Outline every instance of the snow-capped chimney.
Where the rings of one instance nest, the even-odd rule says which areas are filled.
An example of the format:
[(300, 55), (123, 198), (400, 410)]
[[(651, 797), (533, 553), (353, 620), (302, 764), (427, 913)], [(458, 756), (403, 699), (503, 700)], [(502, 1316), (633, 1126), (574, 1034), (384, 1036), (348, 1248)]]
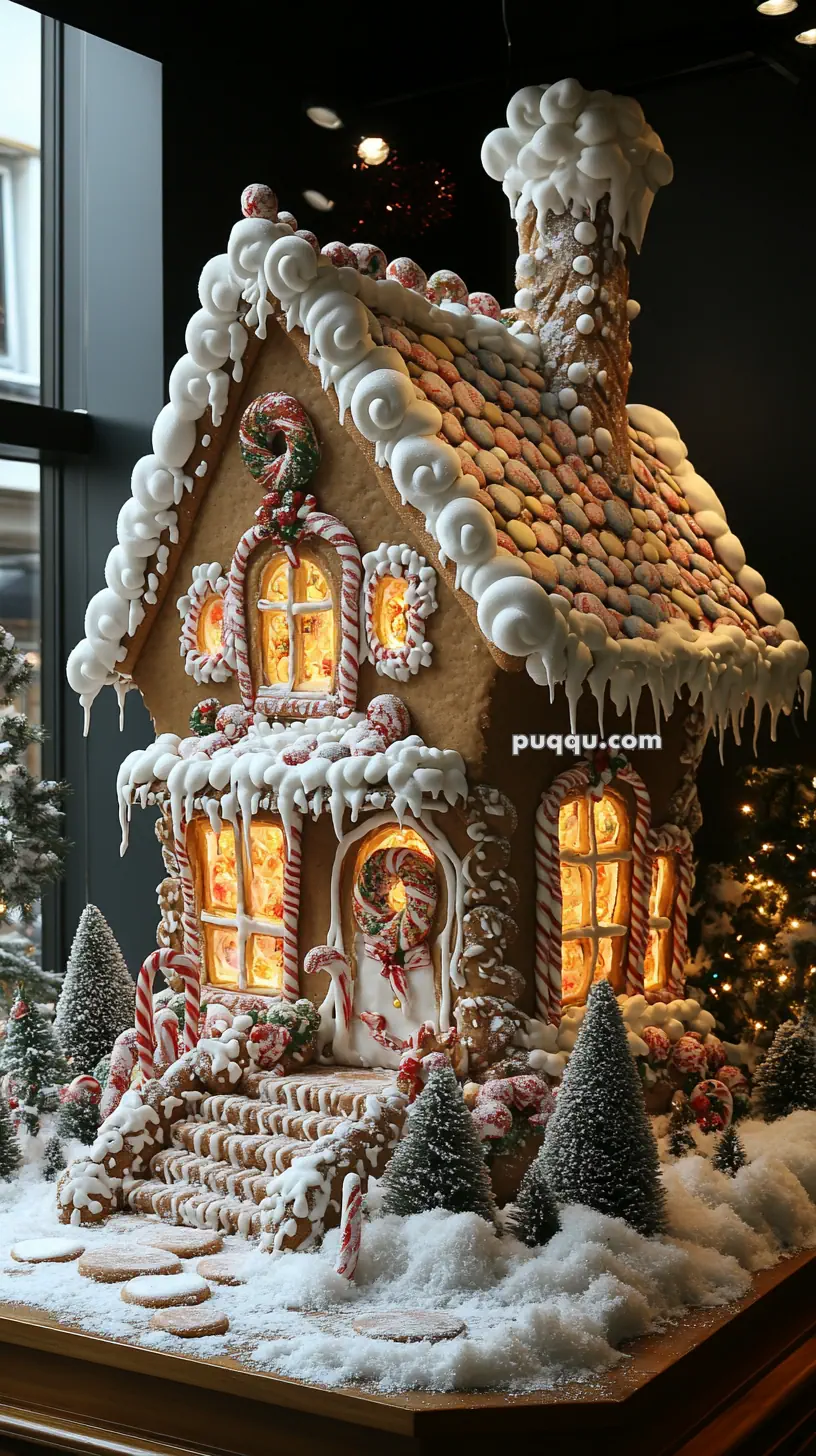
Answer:
[(604, 91), (588, 92), (572, 78), (548, 86), (525, 88), (514, 95), (507, 109), (508, 127), (494, 130), (483, 143), (482, 162), (489, 175), (502, 183), (518, 228), (519, 254), (516, 269), (516, 309), (525, 326), (538, 334), (551, 393), (550, 413), (569, 421), (578, 439), (578, 450), (611, 478), (631, 470), (626, 411), (629, 366), (629, 321), (639, 309), (629, 298), (625, 239), (639, 251), (655, 190), (672, 179), (672, 163), (636, 101)]

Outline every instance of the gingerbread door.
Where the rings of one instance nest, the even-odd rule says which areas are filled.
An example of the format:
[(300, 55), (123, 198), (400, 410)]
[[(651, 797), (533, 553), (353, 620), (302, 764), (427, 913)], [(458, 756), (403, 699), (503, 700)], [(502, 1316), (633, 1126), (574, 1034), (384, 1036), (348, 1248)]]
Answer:
[(439, 899), (438, 869), (435, 855), (420, 833), (389, 823), (369, 833), (355, 849), (350, 885), (352, 926), (353, 1010), (349, 1034), (350, 1051), (369, 1065), (397, 1066), (401, 1051), (425, 1020), (439, 1021), (432, 952), (432, 935)]

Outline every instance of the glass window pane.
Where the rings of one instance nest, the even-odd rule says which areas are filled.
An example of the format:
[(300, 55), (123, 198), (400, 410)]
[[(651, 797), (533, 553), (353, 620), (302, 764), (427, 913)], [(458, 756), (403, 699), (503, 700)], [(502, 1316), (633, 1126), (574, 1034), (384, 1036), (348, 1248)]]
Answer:
[(561, 870), (562, 908), (562, 928), (569, 929), (589, 926), (591, 922), (591, 876), (588, 868), (563, 862)]
[(566, 1004), (582, 999), (585, 994), (587, 981), (592, 960), (592, 942), (588, 940), (563, 940), (562, 945), (562, 1002)]
[(559, 843), (562, 850), (578, 853), (587, 853), (589, 849), (587, 802), (586, 798), (573, 800), (562, 806), (559, 816)]
[(40, 350), (40, 185), (41, 18), (38, 12), (8, 0), (0, 0), (0, 397), (35, 401), (39, 399)]
[(239, 984), (237, 932), (231, 928), (223, 928), (211, 925), (205, 925), (205, 960), (208, 979), (210, 983), (219, 986), (236, 988)]
[(621, 800), (607, 791), (601, 799), (594, 802), (595, 833), (598, 850), (606, 852), (616, 849), (628, 849), (628, 816)]
[[(17, 648), (28, 660), (34, 669), (31, 682), (8, 711), (22, 712), (34, 726), (41, 723), (40, 692), (40, 467), (32, 463), (0, 459), (0, 622), (15, 638)], [(27, 766), (34, 775), (40, 772), (40, 745), (32, 744), (28, 751)]]
[(205, 599), (199, 616), (197, 630), (197, 644), (200, 651), (212, 655), (218, 653), (223, 645), (223, 615), (224, 605), (223, 598), (215, 593), (210, 593)]
[(252, 935), (247, 950), (247, 988), (269, 991), (280, 991), (283, 985), (283, 941), (277, 938), (261, 935)]
[(283, 914), (284, 835), (282, 829), (276, 825), (262, 824), (251, 827), (252, 869), (249, 900), (251, 913), (254, 918), (278, 924), (282, 922)]
[(234, 832), (230, 826), (223, 826), (219, 835), (215, 834), (209, 825), (198, 824), (198, 831), (201, 848), (200, 868), (203, 881), (203, 894), (204, 908), (211, 913), (233, 918), (237, 909), (237, 875)]
[(332, 687), (334, 631), (333, 612), (328, 610), (312, 615), (299, 615), (296, 619), (296, 630), (298, 638), (298, 667), (295, 683), (295, 690), (330, 693)]
[(384, 577), (377, 585), (374, 598), (374, 623), (377, 636), (382, 646), (389, 650), (397, 651), (404, 646), (407, 636), (407, 597), (408, 583), (405, 578)]

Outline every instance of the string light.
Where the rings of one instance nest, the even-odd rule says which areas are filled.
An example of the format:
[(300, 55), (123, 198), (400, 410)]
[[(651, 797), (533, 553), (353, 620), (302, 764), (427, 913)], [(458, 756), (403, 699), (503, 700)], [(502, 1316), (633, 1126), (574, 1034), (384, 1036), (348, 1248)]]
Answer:
[(727, 992), (730, 992), (732, 988), (731, 982), (723, 982), (722, 989)]
[(763, 843), (761, 847), (764, 852), (767, 852), (771, 850), (773, 846), (769, 843)]
[(757, 947), (757, 950), (761, 953), (766, 953), (768, 949), (768, 945), (764, 942), (760, 942)]
[(792, 929), (797, 930), (800, 928), (800, 921), (797, 919), (792, 919), (790, 923)]
[(802, 45), (811, 46), (816, 45), (816, 28), (811, 28), (799, 33), (795, 36), (795, 40)]
[(798, 0), (759, 0), (756, 6), (758, 13), (767, 16), (781, 16), (794, 12), (798, 7)]
[(787, 973), (780, 973), (777, 978), (778, 984), (783, 985), (787, 982), (789, 978)]
[(751, 804), (747, 803), (741, 804), (741, 812), (745, 815), (750, 815), (754, 812)]

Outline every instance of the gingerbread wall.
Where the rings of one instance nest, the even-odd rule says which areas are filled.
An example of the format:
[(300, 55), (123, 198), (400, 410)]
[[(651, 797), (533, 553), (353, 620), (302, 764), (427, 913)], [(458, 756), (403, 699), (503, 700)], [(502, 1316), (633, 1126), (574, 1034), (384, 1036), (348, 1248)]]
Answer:
[[(398, 498), (386, 477), (363, 452), (357, 435), (338, 423), (335, 393), (324, 393), (315, 371), (305, 362), (295, 342), (270, 320), (269, 337), (256, 355), (229, 426), (228, 437), (211, 477), (195, 482), (193, 497), (200, 493), (200, 505), (185, 546), (172, 564), (173, 576), (148, 633), (133, 673), (158, 731), (187, 734), (190, 710), (203, 698), (215, 693), (223, 703), (239, 701), (237, 679), (211, 686), (199, 684), (185, 673), (178, 645), (180, 622), (175, 602), (189, 587), (194, 565), (218, 560), (227, 571), (239, 536), (252, 524), (262, 493), (240, 458), (237, 427), (243, 408), (255, 397), (272, 390), (294, 395), (311, 416), (321, 447), (321, 463), (312, 487), (320, 510), (335, 516), (352, 531), (362, 555), (383, 543), (407, 543), (427, 553), (428, 543), (414, 510), (398, 507)], [(457, 749), (473, 768), (482, 758), (492, 680), (498, 669), (492, 654), (441, 571), (437, 572), (438, 609), (428, 620), (428, 636), (433, 645), (433, 663), (403, 684), (377, 674), (371, 662), (360, 667), (358, 709), (379, 693), (397, 691), (411, 712), (413, 728), (429, 745)], [(193, 468), (200, 452), (195, 452), (187, 469)]]

